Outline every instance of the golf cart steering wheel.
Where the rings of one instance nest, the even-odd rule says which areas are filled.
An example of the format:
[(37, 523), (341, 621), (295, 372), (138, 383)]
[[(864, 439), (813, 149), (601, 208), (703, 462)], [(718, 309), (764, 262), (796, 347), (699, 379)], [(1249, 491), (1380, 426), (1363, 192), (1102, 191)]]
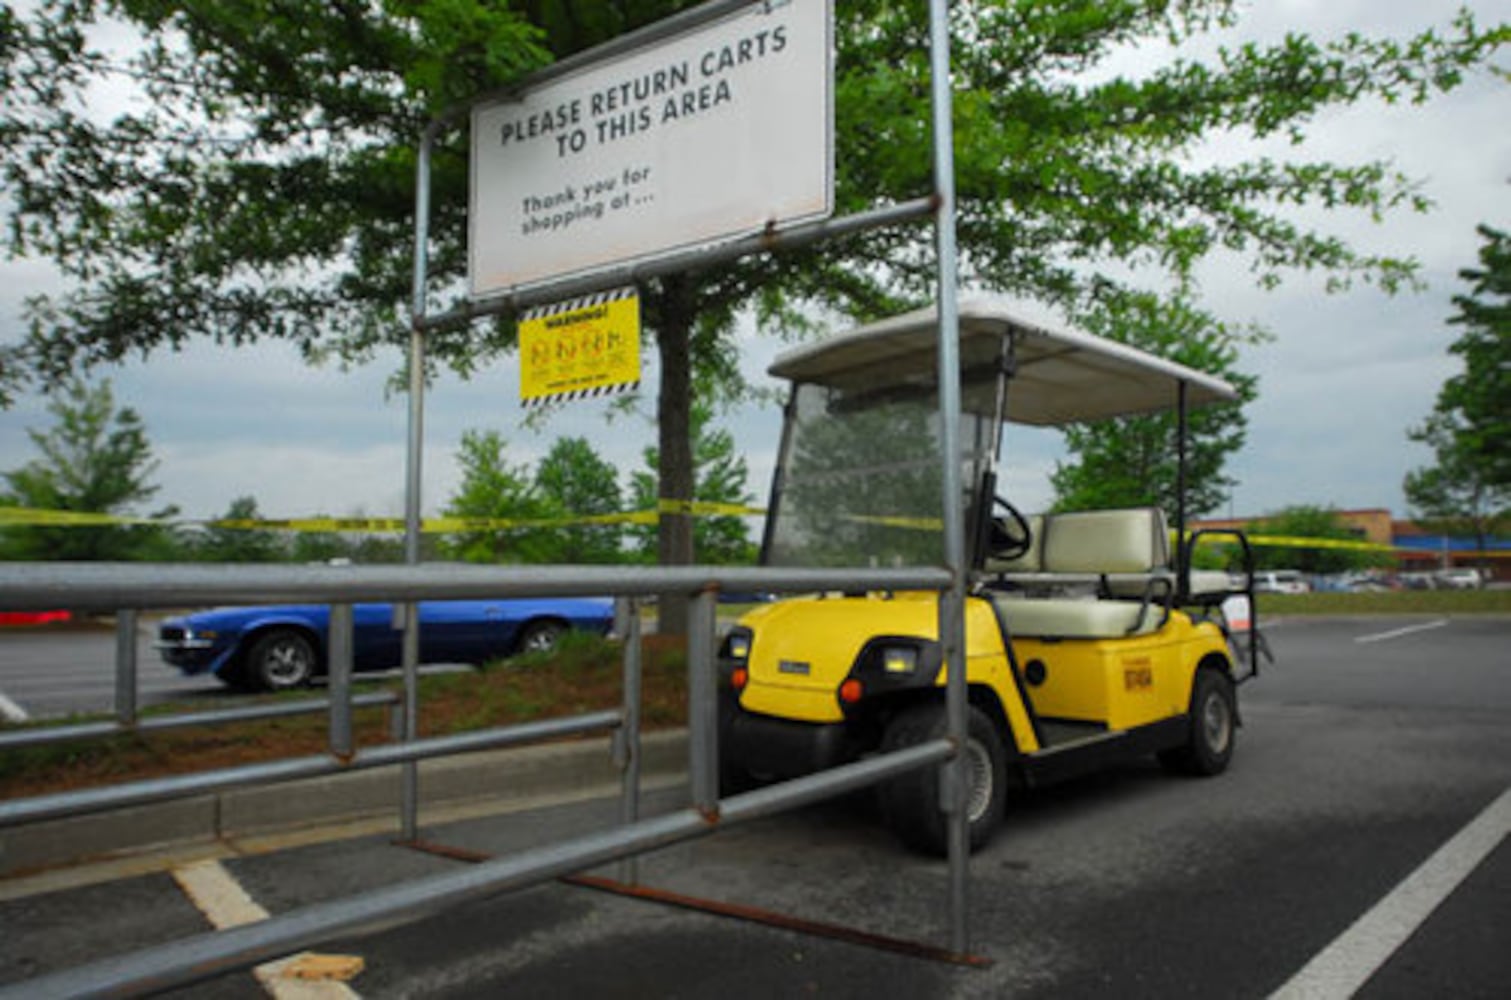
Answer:
[[(991, 556), (996, 559), (1005, 560), (1016, 559), (1028, 553), (1033, 545), (1032, 530), (1026, 517), (1000, 494), (994, 497), (994, 513), (991, 520), (989, 544)], [(1001, 508), (1007, 516), (997, 516), (995, 508)]]

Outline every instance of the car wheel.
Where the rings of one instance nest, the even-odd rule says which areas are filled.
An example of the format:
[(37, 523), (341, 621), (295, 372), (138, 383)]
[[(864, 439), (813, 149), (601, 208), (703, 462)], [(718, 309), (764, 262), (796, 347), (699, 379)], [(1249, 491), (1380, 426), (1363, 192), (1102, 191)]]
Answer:
[(1167, 769), (1203, 776), (1211, 776), (1224, 772), (1230, 761), (1235, 747), (1237, 719), (1234, 685), (1227, 675), (1217, 669), (1198, 670), (1193, 689), (1189, 717), (1189, 736), (1186, 745), (1159, 754), (1159, 760)]
[(307, 637), (296, 631), (281, 629), (265, 633), (251, 646), (247, 654), (245, 666), (246, 673), (262, 690), (273, 691), (288, 690), (308, 685), (314, 674), (317, 660), (315, 649)]
[[(884, 821), (906, 845), (916, 850), (941, 856), (948, 854), (948, 820), (940, 805), (940, 764), (921, 768), (883, 783), (877, 792)], [(1006, 784), (1006, 752), (1001, 736), (988, 717), (974, 707), (968, 710), (968, 737), (965, 751), (970, 782), (966, 800), (970, 849), (974, 850), (986, 845), (1005, 814)], [(948, 730), (944, 705), (930, 704), (913, 708), (894, 718), (885, 731), (881, 748), (884, 753), (894, 751), (943, 737)]]
[(515, 654), (548, 654), (555, 651), (567, 629), (562, 623), (554, 621), (535, 621), (527, 624), (522, 631), (516, 644)]

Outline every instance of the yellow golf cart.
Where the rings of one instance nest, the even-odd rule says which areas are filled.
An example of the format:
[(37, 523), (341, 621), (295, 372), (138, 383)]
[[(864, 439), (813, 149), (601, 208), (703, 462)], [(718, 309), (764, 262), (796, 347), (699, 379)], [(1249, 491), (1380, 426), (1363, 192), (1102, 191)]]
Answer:
[[(1255, 672), (1258, 646), (1247, 543), (1237, 535), (1245, 573), (1192, 573), (1179, 510), (1175, 535), (1157, 508), (1024, 515), (996, 492), (1004, 424), (1050, 426), (1168, 410), (1179, 410), (1183, 440), (1186, 408), (1235, 400), (1233, 388), (1219, 379), (1102, 338), (1023, 322), (1001, 301), (986, 299), (960, 304), (961, 461), (970, 580), (965, 612), (965, 656), (969, 696), (967, 813), (972, 847), (985, 843), (1003, 817), (1007, 789), (1079, 775), (1117, 758), (1153, 753), (1170, 768), (1211, 776), (1228, 766), (1238, 722), (1235, 685)], [(763, 547), (763, 563), (777, 566), (920, 565), (940, 562), (940, 443), (935, 316), (926, 309), (789, 351), (769, 371), (791, 383)], [(773, 602), (743, 616), (721, 645), (720, 779), (726, 793), (937, 738), (946, 730), (937, 594), (930, 592), (821, 593)], [(928, 767), (880, 786), (881, 814), (906, 844), (935, 854), (947, 850), (939, 768)]]

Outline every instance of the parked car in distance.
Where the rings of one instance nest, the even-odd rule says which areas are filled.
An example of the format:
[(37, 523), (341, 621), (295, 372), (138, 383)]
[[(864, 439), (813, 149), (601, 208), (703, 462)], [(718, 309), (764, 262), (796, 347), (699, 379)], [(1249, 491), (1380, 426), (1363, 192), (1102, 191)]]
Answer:
[(1434, 575), (1438, 587), (1446, 589), (1479, 589), (1485, 584), (1479, 569), (1472, 567), (1454, 567), (1436, 571)]
[(1303, 574), (1294, 570), (1271, 570), (1269, 571), (1259, 571), (1254, 574), (1254, 588), (1256, 592), (1267, 593), (1296, 594), (1310, 592), (1311, 586)]
[[(304, 686), (327, 671), (329, 607), (325, 605), (284, 605), (214, 609), (162, 620), (156, 645), (165, 661), (187, 675), (210, 673), (229, 686), (246, 689), (283, 690)], [(550, 651), (568, 629), (606, 635), (613, 623), (613, 601), (601, 597), (421, 602), (420, 607), (420, 663), (481, 663), (525, 652)], [(400, 665), (403, 630), (394, 627), (394, 606), (385, 602), (353, 606), (353, 670), (358, 671), (384, 670)]]
[(1386, 592), (1400, 587), (1386, 574), (1354, 570), (1333, 574), (1322, 575), (1312, 578), (1311, 583), (1313, 591), (1322, 592), (1355, 593)]

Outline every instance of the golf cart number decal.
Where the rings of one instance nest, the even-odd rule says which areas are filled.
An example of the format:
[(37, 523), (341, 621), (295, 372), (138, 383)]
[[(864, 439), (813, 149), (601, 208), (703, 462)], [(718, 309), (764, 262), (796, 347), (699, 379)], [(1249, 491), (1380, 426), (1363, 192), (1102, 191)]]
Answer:
[(1153, 684), (1152, 668), (1150, 659), (1145, 657), (1127, 659), (1123, 660), (1124, 668), (1125, 691), (1133, 691), (1151, 688)]

